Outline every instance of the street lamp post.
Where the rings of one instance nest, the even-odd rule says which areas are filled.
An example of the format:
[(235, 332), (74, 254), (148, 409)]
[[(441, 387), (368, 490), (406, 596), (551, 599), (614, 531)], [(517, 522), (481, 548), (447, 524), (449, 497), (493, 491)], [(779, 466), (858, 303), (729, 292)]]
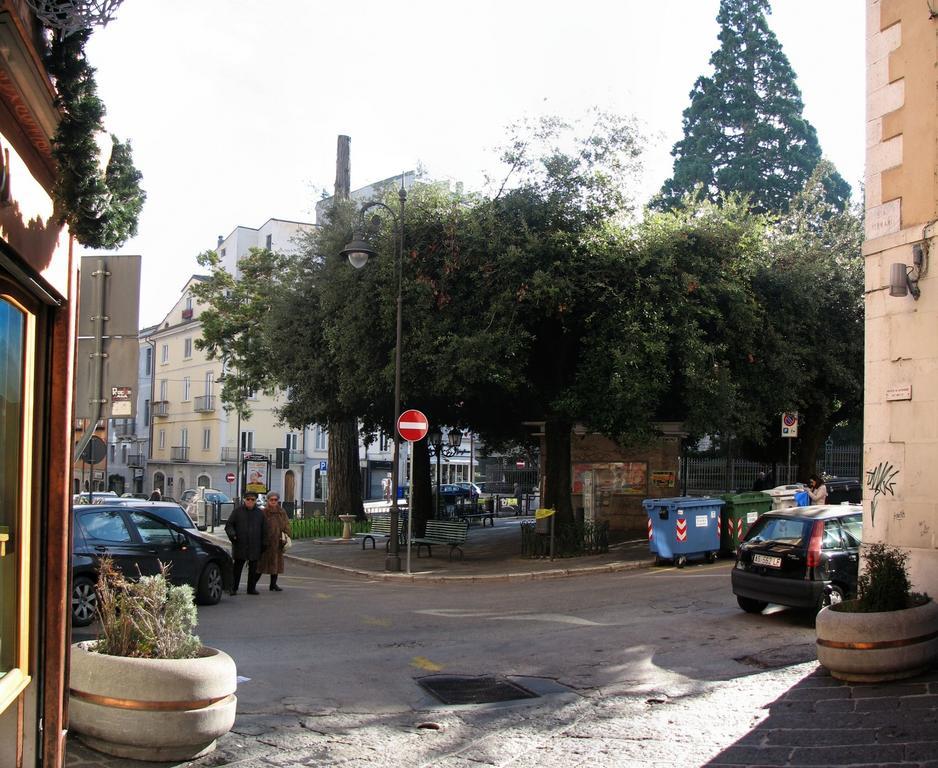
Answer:
[(427, 438), (430, 446), (434, 451), (436, 456), (437, 477), (436, 486), (436, 518), (440, 519), (441, 491), (441, 456), (451, 457), (458, 453), (462, 438), (462, 432), (457, 429), (450, 429), (447, 436), (449, 447), (444, 447), (442, 430), (436, 426), (428, 432)]
[[(394, 533), (398, 530), (399, 510), (400, 437), (397, 427), (397, 421), (401, 408), (402, 295), (402, 282), (404, 239), (404, 215), (406, 196), (404, 184), (404, 175), (402, 175), (399, 193), (399, 209), (397, 213), (383, 202), (373, 201), (364, 205), (360, 212), (360, 222), (364, 223), (364, 215), (373, 208), (382, 208), (390, 214), (397, 230), (397, 251), (395, 263), (396, 279), (396, 329), (394, 403), (392, 416), (393, 432), (393, 452), (392, 497), (389, 517), (390, 529), (392, 533), (386, 558), (386, 570), (397, 572), (401, 571), (401, 563), (399, 547), (399, 536)], [(358, 269), (364, 267), (370, 257), (378, 254), (365, 239), (355, 238), (344, 247), (340, 255), (347, 257), (352, 266)]]

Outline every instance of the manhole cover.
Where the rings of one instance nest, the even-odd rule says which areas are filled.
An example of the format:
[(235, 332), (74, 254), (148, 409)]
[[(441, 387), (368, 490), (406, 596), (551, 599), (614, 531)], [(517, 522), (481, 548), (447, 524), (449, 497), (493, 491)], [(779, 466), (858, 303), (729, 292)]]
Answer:
[(442, 703), (454, 705), (491, 703), (536, 698), (538, 695), (512, 682), (492, 676), (467, 677), (463, 676), (433, 676), (417, 679), (419, 684)]

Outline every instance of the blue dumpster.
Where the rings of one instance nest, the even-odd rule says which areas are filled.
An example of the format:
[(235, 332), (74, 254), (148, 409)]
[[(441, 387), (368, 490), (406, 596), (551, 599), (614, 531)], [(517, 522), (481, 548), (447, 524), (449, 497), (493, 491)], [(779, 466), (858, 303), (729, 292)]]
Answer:
[(702, 558), (714, 563), (720, 549), (720, 529), (721, 509), (725, 502), (718, 498), (676, 497), (643, 500), (643, 505), (648, 516), (648, 530), (650, 551), (656, 555), (656, 561), (671, 560), (679, 568), (684, 566), (689, 558)]

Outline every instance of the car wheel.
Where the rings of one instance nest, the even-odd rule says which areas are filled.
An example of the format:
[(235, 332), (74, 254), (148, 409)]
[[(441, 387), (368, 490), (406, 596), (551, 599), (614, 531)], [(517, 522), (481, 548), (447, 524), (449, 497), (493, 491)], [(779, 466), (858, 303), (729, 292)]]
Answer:
[(829, 589), (825, 591), (820, 600), (818, 610), (843, 602), (845, 598), (845, 596), (841, 588), (835, 585), (830, 585)]
[(760, 614), (767, 607), (768, 603), (766, 602), (753, 599), (741, 596), (737, 596), (738, 605), (747, 613)]
[(79, 576), (74, 579), (71, 594), (71, 603), (72, 623), (73, 627), (84, 627), (90, 625), (97, 616), (97, 597), (94, 579), (86, 576)]
[(706, 553), (706, 561), (709, 563), (715, 563), (718, 557), (718, 553), (714, 551)]
[(681, 555), (676, 558), (674, 562), (677, 568), (682, 568), (686, 565), (687, 559), (685, 555)]
[(221, 570), (218, 564), (214, 562), (210, 562), (205, 567), (200, 577), (196, 595), (198, 604), (209, 605), (217, 604), (220, 600), (223, 592), (223, 580)]

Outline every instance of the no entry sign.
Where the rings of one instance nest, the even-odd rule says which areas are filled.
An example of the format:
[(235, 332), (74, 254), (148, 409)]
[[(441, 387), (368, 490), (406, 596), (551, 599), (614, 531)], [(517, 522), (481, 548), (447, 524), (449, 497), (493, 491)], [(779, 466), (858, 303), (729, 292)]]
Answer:
[(397, 424), (398, 431), (401, 437), (406, 441), (415, 442), (421, 440), (427, 435), (428, 429), (428, 422), (427, 418), (421, 411), (412, 409), (404, 412), (400, 415)]
[(231, 472), (230, 472), (226, 474), (226, 480), (229, 484), (234, 482), (235, 480), (235, 474)]

